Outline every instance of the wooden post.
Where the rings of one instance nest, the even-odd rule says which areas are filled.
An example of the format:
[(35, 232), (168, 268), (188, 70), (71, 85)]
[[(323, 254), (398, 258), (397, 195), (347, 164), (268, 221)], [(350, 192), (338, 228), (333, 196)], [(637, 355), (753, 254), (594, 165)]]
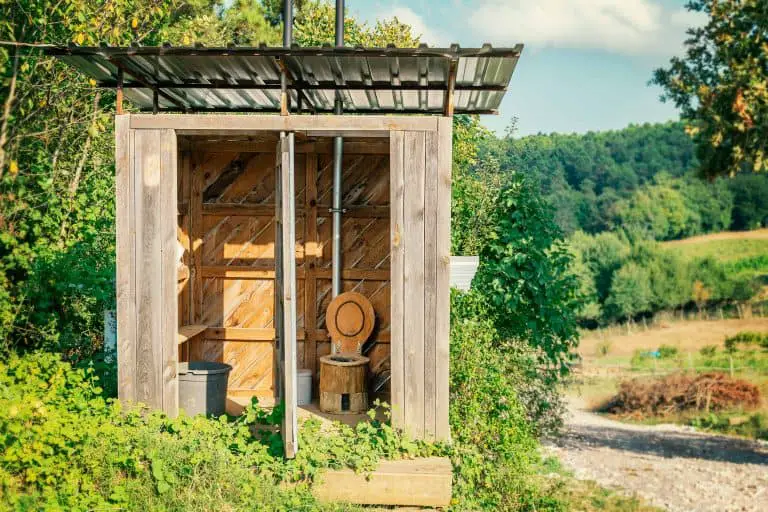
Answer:
[(391, 355), (391, 384), (392, 418), (393, 425), (398, 428), (403, 428), (405, 424), (405, 382), (404, 378), (405, 370), (404, 364), (405, 358), (404, 346), (405, 338), (404, 325), (405, 321), (404, 300), (404, 282), (403, 275), (405, 262), (404, 257), (405, 241), (403, 236), (405, 219), (403, 207), (404, 195), (404, 131), (392, 131), (390, 138), (390, 216), (391, 234), (390, 249), (391, 271), (391, 339), (390, 347)]
[(124, 75), (124, 71), (122, 68), (118, 68), (117, 77), (116, 100), (116, 111), (117, 115), (123, 115), (123, 91)]

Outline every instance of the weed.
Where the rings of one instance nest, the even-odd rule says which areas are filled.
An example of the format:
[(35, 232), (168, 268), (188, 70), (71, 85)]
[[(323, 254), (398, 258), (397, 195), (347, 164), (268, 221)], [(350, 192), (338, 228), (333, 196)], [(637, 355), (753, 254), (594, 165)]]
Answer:
[(608, 355), (610, 351), (613, 343), (609, 340), (603, 340), (598, 343), (596, 347), (597, 355), (601, 357)]

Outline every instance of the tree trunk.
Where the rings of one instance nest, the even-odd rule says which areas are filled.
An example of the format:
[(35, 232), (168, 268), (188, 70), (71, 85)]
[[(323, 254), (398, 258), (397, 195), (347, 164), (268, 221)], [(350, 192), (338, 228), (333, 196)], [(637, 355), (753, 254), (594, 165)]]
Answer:
[(7, 98), (4, 103), (2, 122), (0, 126), (0, 178), (2, 178), (5, 168), (6, 153), (5, 148), (8, 138), (9, 125), (11, 114), (11, 109), (15, 99), (19, 64), (20, 50), (17, 45), (14, 50), (13, 69)]

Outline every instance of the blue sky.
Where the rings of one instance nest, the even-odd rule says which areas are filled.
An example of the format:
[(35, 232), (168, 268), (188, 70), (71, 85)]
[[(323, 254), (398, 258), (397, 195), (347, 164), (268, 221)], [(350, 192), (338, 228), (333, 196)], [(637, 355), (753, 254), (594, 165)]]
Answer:
[(415, 27), (424, 41), (433, 46), (443, 46), (456, 42), (465, 47), (476, 47), (488, 42), (496, 46), (510, 46), (521, 41), (526, 46), (498, 116), (483, 116), (484, 125), (502, 133), (514, 116), (518, 118), (518, 135), (542, 132), (581, 132), (622, 128), (631, 123), (658, 122), (678, 118), (674, 106), (659, 101), (660, 88), (647, 85), (654, 69), (665, 65), (671, 56), (681, 54), (686, 28), (702, 22), (701, 18), (684, 10), (683, 0), (348, 0), (347, 9), (354, 17), (372, 22), (379, 18), (397, 17)]

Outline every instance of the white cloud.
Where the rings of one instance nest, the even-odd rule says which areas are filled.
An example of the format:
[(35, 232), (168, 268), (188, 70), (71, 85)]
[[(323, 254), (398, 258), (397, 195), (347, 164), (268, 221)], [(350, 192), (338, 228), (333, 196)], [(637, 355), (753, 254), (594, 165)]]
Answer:
[(438, 47), (450, 44), (440, 32), (429, 28), (422, 17), (408, 7), (397, 7), (387, 11), (386, 18), (396, 17), (400, 21), (411, 26), (415, 35), (421, 34), (420, 41), (429, 45)]
[(617, 53), (639, 55), (670, 55), (678, 52), (685, 38), (685, 31), (687, 27), (701, 22), (701, 18), (681, 9), (675, 10), (664, 9), (656, 0), (480, 0), (470, 17), (469, 22), (474, 32), (485, 37), (497, 45), (521, 42), (538, 47), (544, 46), (606, 50)]

